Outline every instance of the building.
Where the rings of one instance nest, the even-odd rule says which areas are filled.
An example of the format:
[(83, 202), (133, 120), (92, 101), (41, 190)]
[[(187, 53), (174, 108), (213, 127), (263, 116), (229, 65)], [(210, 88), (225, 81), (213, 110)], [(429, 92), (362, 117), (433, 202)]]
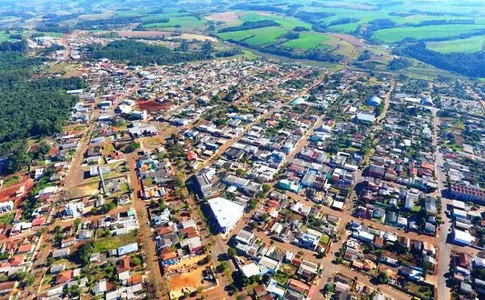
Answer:
[(234, 202), (221, 197), (219, 197), (208, 200), (209, 205), (214, 216), (218, 224), (219, 228), (221, 232), (226, 233), (230, 232), (234, 227), (242, 216), (244, 212), (244, 206)]
[(131, 115), (134, 119), (141, 120), (146, 120), (148, 117), (147, 111), (145, 110), (141, 110), (143, 111), (133, 111), (132, 110)]
[(451, 197), (464, 201), (470, 201), (480, 203), (482, 204), (485, 203), (485, 190), (478, 188), (479, 187), (468, 186), (461, 184), (452, 184), (449, 191)]
[(212, 194), (212, 184), (210, 180), (206, 174), (200, 174), (200, 173), (195, 176), (195, 179), (198, 191), (202, 197), (203, 198), (207, 198), (211, 196)]
[(453, 240), (456, 244), (465, 245), (471, 245), (475, 239), (468, 231), (464, 231), (454, 228), (453, 233)]
[(367, 101), (367, 106), (372, 106), (377, 107), (382, 103), (382, 99), (380, 99), (380, 98), (376, 96), (374, 96), (370, 97)]
[(356, 114), (356, 119), (358, 122), (367, 123), (372, 123), (374, 122), (376, 118), (375, 114), (367, 112), (360, 112)]

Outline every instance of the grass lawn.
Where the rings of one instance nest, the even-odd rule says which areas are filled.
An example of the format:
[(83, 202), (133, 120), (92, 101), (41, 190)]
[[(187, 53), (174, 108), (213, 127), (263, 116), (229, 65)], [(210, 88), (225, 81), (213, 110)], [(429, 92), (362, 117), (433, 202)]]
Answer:
[(15, 216), (15, 213), (8, 213), (1, 216), (0, 217), (0, 224), (3, 225), (10, 225), (13, 220)]
[(4, 187), (6, 188), (16, 184), (21, 180), (20, 176), (11, 176), (4, 180), (3, 184), (3, 188)]
[(160, 142), (158, 138), (152, 138), (147, 140), (146, 141), (146, 145), (150, 146), (151, 147), (159, 147), (161, 146)]
[(485, 29), (485, 25), (469, 24), (455, 24), (453, 25), (441, 25), (417, 27), (404, 27), (379, 30), (374, 33), (374, 37), (379, 40), (386, 43), (392, 43), (400, 41), (407, 38), (412, 38), (417, 40), (431, 38), (440, 38), (457, 36), (463, 33), (469, 33), (481, 29)]
[(116, 249), (122, 246), (133, 243), (137, 242), (137, 237), (136, 233), (132, 232), (130, 233), (125, 235), (115, 236), (98, 239), (95, 240), (94, 245), (94, 252), (105, 252), (114, 249)]
[(430, 288), (425, 286), (419, 285), (413, 282), (409, 281), (408, 282), (408, 290), (420, 296), (421, 299), (430, 299), (432, 294)]
[(329, 236), (327, 235), (322, 235), (321, 240), (320, 238), (320, 243), (325, 244), (323, 245), (328, 245), (328, 244), (330, 240)]
[(287, 282), (289, 277), (288, 275), (279, 271), (277, 271), (273, 277), (278, 283), (282, 285), (286, 285)]
[(300, 37), (297, 39), (288, 41), (283, 45), (292, 48), (304, 49), (306, 50), (311, 48), (320, 47), (326, 47), (323, 43), (326, 41), (330, 40), (331, 37), (327, 35), (323, 34), (308, 32), (304, 32), (300, 33)]
[(485, 35), (480, 36), (476, 36), (464, 39), (460, 39), (448, 41), (430, 42), (426, 43), (428, 49), (443, 53), (450, 53), (454, 52), (471, 53), (481, 51), (484, 49), (485, 43)]

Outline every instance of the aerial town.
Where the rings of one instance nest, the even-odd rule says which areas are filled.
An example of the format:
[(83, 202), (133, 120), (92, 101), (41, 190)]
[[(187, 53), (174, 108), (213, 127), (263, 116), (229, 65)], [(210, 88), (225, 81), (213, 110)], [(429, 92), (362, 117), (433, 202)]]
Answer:
[(110, 38), (74, 36), (65, 39), (45, 38), (30, 41), (36, 48), (51, 43), (64, 43), (65, 49), (49, 54), (57, 60), (75, 62), (76, 68), (69, 71), (86, 80), (86, 88), (66, 91), (78, 99), (62, 132), (41, 142), (32, 140), (28, 150), (36, 158), (29, 170), (0, 179), (0, 299), (263, 299), (452, 299), (485, 299), (485, 118), (485, 91), (463, 80), (429, 82), (424, 80), (379, 75), (347, 69), (335, 70), (268, 59), (228, 58), (168, 65), (135, 66), (84, 56), (85, 45), (95, 42), (107, 43)]

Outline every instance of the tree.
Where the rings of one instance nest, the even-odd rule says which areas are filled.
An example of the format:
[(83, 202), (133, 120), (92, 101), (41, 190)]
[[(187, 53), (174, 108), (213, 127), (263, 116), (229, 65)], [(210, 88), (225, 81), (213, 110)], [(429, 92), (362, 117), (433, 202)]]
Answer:
[(229, 256), (229, 257), (234, 258), (237, 254), (236, 248), (235, 250), (233, 247), (229, 247), (227, 252)]
[(74, 221), (74, 232), (77, 232), (78, 229), (80, 224), (81, 224), (81, 220), (82, 219), (78, 218)]
[(180, 45), (178, 49), (180, 51), (185, 51), (183, 52), (189, 51), (189, 42), (187, 40), (183, 40)]
[(237, 176), (243, 176), (245, 172), (243, 172), (245, 171), (241, 169), (237, 169), (235, 172)]
[(264, 193), (267, 193), (271, 190), (271, 186), (268, 184), (263, 184), (262, 188)]
[(133, 265), (134, 266), (140, 266), (142, 264), (142, 260), (140, 256), (136, 255), (131, 258), (131, 262)]
[(222, 261), (220, 265), (223, 270), (227, 270), (229, 267), (228, 263), (226, 261)]
[(89, 262), (90, 257), (94, 250), (94, 243), (95, 242), (91, 241), (87, 243), (82, 245), (78, 248), (77, 253), (79, 258), (82, 262), (83, 264), (87, 265)]
[(36, 277), (32, 275), (29, 275), (25, 280), (24, 282), (25, 286), (32, 286), (35, 281), (35, 279)]
[(77, 285), (73, 285), (68, 288), (68, 293), (71, 299), (72, 298), (76, 298), (80, 296), (81, 292), (81, 290), (79, 286)]
[(388, 275), (384, 272), (380, 272), (377, 276), (376, 279), (379, 285), (380, 284), (384, 284), (388, 283), (389, 279)]
[(184, 188), (185, 186), (185, 182), (184, 178), (182, 174), (178, 173), (175, 177), (175, 182), (176, 186), (180, 188)]

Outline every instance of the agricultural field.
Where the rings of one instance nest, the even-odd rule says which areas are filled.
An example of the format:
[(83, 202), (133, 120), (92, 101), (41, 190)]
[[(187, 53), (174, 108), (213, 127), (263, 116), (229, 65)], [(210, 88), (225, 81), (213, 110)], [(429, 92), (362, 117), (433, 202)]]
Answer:
[(471, 53), (481, 51), (483, 51), (485, 44), (485, 36), (482, 35), (464, 39), (453, 40), (449, 41), (431, 42), (426, 43), (428, 49), (443, 53), (461, 52), (466, 53)]
[(11, 40), (9, 36), (11, 35), (4, 32), (0, 32), (0, 42), (9, 41)]
[(308, 49), (318, 47), (329, 47), (324, 43), (332, 38), (329, 35), (317, 33), (307, 32), (303, 32), (301, 33), (300, 34), (300, 38), (286, 42), (282, 45), (292, 48), (304, 49)]
[(205, 30), (207, 22), (204, 20), (200, 20), (195, 17), (191, 16), (182, 16), (180, 17), (170, 18), (169, 22), (163, 23), (151, 23), (143, 26), (146, 28), (162, 28), (165, 30), (173, 30), (178, 29), (188, 31), (195, 30), (193, 31), (201, 30)]
[(265, 14), (242, 11), (235, 12), (239, 18), (239, 21), (229, 22), (218, 28), (218, 29), (237, 26), (245, 22), (252, 22), (266, 20), (272, 20), (280, 24), (277, 28), (276, 26), (260, 28), (248, 30), (218, 33), (217, 36), (223, 40), (230, 40), (241, 41), (243, 40), (247, 43), (253, 45), (261, 45), (275, 42), (282, 36), (298, 26), (302, 27), (311, 28), (310, 25), (296, 18), (288, 17), (272, 14)]
[(180, 17), (169, 18), (169, 22), (151, 23), (144, 25), (144, 27), (149, 29), (158, 28), (162, 28), (169, 31), (178, 29), (185, 31), (198, 31), (206, 29), (206, 21), (202, 19), (200, 20), (193, 16), (178, 16)]
[(408, 38), (418, 40), (436, 38), (445, 38), (458, 36), (461, 34), (474, 32), (480, 29), (484, 29), (485, 26), (474, 24), (458, 24), (454, 25), (440, 25), (416, 27), (403, 27), (384, 29), (376, 31), (374, 35), (375, 38), (385, 43), (393, 43), (401, 41)]
[(288, 31), (283, 28), (279, 27), (264, 27), (266, 28), (261, 28), (243, 31), (239, 31), (223, 33), (219, 34), (219, 37), (224, 40), (227, 40), (231, 39), (236, 41), (240, 41), (244, 40), (247, 43), (253, 45), (259, 45), (272, 43), (276, 41), (280, 36), (288, 32)]

